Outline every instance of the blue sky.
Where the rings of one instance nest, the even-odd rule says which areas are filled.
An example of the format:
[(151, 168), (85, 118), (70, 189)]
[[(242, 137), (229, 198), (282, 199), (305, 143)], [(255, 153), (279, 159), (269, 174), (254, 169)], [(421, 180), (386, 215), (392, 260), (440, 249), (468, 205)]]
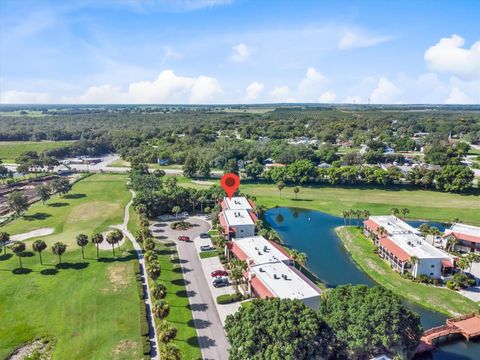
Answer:
[(22, 0), (1, 0), (0, 8), (0, 103), (194, 103), (343, 102), (372, 103), (480, 103), (480, 28), (478, 21), (480, 2), (456, 0), (327, 1), (191, 0), (84, 0), (71, 1)]

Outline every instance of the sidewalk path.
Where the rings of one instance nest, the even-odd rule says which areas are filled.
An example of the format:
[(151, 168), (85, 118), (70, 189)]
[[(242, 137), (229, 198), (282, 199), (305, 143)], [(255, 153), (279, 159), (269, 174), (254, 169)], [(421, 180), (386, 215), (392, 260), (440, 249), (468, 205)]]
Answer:
[(142, 249), (134, 237), (128, 229), (129, 215), (129, 209), (135, 197), (135, 192), (131, 189), (132, 198), (125, 208), (124, 223), (117, 227), (123, 232), (125, 236), (129, 238), (133, 245), (138, 257), (140, 266), (145, 297), (144, 301), (145, 303), (148, 322), (150, 331), (149, 335), (151, 348), (151, 360), (159, 360), (159, 346), (156, 334), (155, 321), (151, 310), (152, 308), (152, 303), (150, 297), (150, 290), (147, 278), (145, 261), (143, 257)]

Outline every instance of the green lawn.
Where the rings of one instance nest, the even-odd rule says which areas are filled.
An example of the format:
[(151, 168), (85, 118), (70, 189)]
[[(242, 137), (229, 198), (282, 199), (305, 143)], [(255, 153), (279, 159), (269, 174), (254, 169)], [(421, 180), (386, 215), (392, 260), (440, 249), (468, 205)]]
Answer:
[[(86, 178), (75, 184), (70, 193), (63, 197), (56, 195), (44, 204), (40, 202), (35, 203), (22, 218), (6, 225), (2, 230), (12, 234), (17, 234), (40, 228), (49, 227), (56, 229), (54, 233), (43, 238), (49, 245), (59, 240), (65, 243), (70, 247), (66, 250), (73, 250), (77, 248), (75, 240), (76, 235), (83, 232), (90, 236), (93, 232), (107, 230), (110, 225), (123, 223), (124, 207), (129, 200), (131, 195), (125, 188), (126, 175), (97, 174)], [(35, 239), (26, 241), (28, 246)]]
[(212, 250), (210, 251), (203, 251), (199, 253), (200, 258), (202, 259), (214, 257), (218, 256), (218, 254), (217, 250)]
[[(283, 189), (280, 198), (280, 193), (274, 184), (245, 182), (240, 185), (240, 191), (255, 196), (257, 204), (262, 204), (270, 208), (277, 206), (296, 207), (323, 211), (337, 216), (341, 216), (342, 211), (350, 209), (368, 209), (372, 215), (389, 214), (392, 207), (402, 208), (407, 206), (410, 210), (408, 217), (412, 219), (433, 220), (448, 222), (457, 217), (462, 221), (474, 225), (480, 225), (480, 192), (468, 195), (437, 192), (429, 190), (415, 189), (406, 187), (402, 188), (387, 189), (367, 187), (351, 187), (317, 186), (301, 187), (296, 201), (292, 186), (288, 186)], [(204, 189), (210, 185), (202, 185), (185, 178), (179, 178), (179, 184), (183, 186)], [(209, 179), (214, 183), (218, 183), (218, 179)]]
[(14, 163), (16, 157), (18, 157), (22, 152), (29, 151), (35, 151), (39, 153), (44, 152), (42, 151), (63, 147), (69, 145), (73, 143), (73, 141), (43, 141), (39, 142), (25, 141), (0, 141), (0, 159), (5, 163)]
[(172, 262), (171, 256), (176, 254), (175, 247), (167, 246), (162, 242), (161, 244), (157, 243), (156, 247), (159, 254), (159, 259), (161, 266), (161, 275), (157, 282), (163, 283), (167, 288), (167, 294), (166, 299), (170, 305), (170, 313), (166, 320), (173, 324), (177, 329), (177, 336), (173, 342), (178, 346), (182, 353), (184, 359), (194, 360), (201, 359), (201, 354), (188, 297), (180, 265), (175, 261)]
[(362, 233), (361, 229), (350, 227), (349, 228), (341, 227), (336, 229), (337, 234), (357, 265), (378, 283), (386, 288), (411, 301), (426, 307), (443, 313), (449, 316), (454, 316), (480, 310), (480, 305), (451, 290), (444, 288), (439, 288), (418, 283), (403, 278), (397, 273), (383, 260), (375, 254), (375, 248), (373, 242), (367, 239)]

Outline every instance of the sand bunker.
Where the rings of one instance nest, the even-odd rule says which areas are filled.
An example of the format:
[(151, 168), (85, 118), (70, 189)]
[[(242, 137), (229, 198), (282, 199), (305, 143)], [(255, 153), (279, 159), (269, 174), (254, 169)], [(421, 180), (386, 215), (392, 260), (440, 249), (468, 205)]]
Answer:
[(21, 241), (36, 237), (46, 236), (51, 234), (55, 231), (54, 230), (53, 228), (41, 228), (33, 230), (32, 231), (20, 234), (12, 235), (10, 238), (11, 241)]

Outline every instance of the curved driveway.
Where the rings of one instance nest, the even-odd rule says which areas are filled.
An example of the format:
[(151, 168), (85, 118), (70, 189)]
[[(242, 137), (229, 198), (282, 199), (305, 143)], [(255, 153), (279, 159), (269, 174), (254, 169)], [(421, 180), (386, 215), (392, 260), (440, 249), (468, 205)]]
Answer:
[(227, 360), (229, 346), (224, 329), (219, 316), (207, 282), (207, 278), (204, 274), (194, 243), (190, 242), (177, 241), (178, 236), (184, 235), (188, 236), (194, 241), (200, 241), (199, 235), (203, 232), (207, 232), (210, 228), (210, 224), (206, 221), (196, 217), (186, 219), (195, 226), (185, 231), (178, 231), (170, 229), (169, 222), (154, 222), (151, 227), (152, 232), (155, 238), (174, 240), (177, 245), (178, 252), (182, 268), (193, 316), (203, 359), (214, 360)]

